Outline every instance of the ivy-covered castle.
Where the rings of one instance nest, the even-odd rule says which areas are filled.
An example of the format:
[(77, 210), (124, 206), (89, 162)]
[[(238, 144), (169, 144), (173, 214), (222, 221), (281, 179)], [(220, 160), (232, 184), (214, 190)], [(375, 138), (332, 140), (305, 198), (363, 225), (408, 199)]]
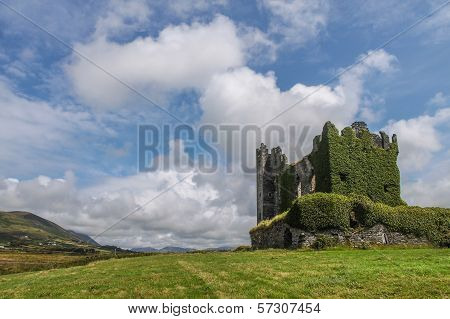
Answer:
[(365, 122), (356, 122), (342, 130), (341, 134), (331, 122), (327, 122), (324, 127), (322, 133), (314, 138), (312, 152), (299, 161), (289, 164), (280, 147), (273, 148), (270, 153), (263, 143), (256, 152), (257, 164), (257, 222), (271, 218), (289, 208), (293, 200), (300, 196), (316, 192), (365, 195), (374, 201), (381, 202), (393, 206), (403, 204), (400, 194), (400, 174), (397, 164), (398, 148), (396, 135), (392, 135), (392, 142), (386, 133), (382, 132), (378, 135), (370, 132)]
[(450, 247), (450, 208), (408, 206), (400, 197), (400, 173), (397, 164), (398, 150), (397, 139), (394, 134), (391, 141), (386, 133), (375, 134), (370, 132), (364, 122), (356, 122), (339, 132), (331, 122), (327, 122), (324, 126), (322, 134), (314, 138), (312, 152), (296, 163), (289, 163), (279, 147), (272, 149), (270, 153), (264, 144), (256, 151), (257, 161), (257, 226), (249, 231), (253, 248), (292, 248), (307, 247), (320, 248), (337, 245), (347, 245), (355, 247), (390, 244), (401, 245), (436, 245), (446, 247)]

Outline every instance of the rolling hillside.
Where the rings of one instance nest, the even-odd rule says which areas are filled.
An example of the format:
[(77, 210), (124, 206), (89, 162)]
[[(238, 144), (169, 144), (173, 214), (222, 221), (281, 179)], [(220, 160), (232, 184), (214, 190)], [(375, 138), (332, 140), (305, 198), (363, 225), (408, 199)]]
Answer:
[(5, 248), (21, 248), (31, 250), (42, 250), (71, 249), (77, 247), (88, 249), (99, 245), (88, 236), (67, 230), (54, 223), (29, 212), (17, 211), (12, 212), (0, 212), (0, 247)]

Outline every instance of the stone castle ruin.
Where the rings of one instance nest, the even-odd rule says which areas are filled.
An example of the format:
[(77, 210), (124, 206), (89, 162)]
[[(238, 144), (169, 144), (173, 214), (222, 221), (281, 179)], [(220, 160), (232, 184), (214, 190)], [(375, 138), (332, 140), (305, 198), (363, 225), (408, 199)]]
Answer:
[(398, 149), (397, 138), (394, 134), (391, 139), (384, 131), (377, 134), (370, 132), (365, 122), (356, 122), (340, 131), (330, 122), (326, 122), (323, 128), (322, 134), (314, 137), (312, 153), (294, 163), (289, 163), (279, 146), (269, 151), (264, 143), (256, 150), (257, 168), (257, 226), (250, 231), (253, 248), (282, 248), (313, 247), (324, 238), (336, 244), (348, 244), (355, 246), (370, 244), (429, 244), (432, 240), (440, 245), (448, 245), (450, 232), (448, 231), (450, 209), (410, 207), (400, 197), (400, 172), (397, 165)]
[(289, 208), (294, 199), (303, 195), (318, 192), (365, 195), (375, 201), (379, 201), (391, 205), (397, 205), (402, 203), (400, 196), (400, 174), (397, 164), (398, 148), (396, 135), (392, 135), (392, 143), (385, 131), (378, 134), (370, 133), (365, 122), (356, 122), (343, 130), (341, 135), (331, 122), (326, 122), (322, 134), (315, 137), (313, 141), (313, 149), (311, 153), (295, 163), (288, 163), (287, 158), (283, 153), (280, 147), (272, 148), (271, 153), (263, 143), (256, 151), (257, 179), (257, 224), (263, 220), (270, 219)]

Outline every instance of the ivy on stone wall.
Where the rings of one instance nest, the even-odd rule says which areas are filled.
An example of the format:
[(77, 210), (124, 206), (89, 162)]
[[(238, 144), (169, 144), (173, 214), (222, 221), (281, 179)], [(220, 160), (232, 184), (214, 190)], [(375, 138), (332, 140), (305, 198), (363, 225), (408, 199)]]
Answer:
[(280, 177), (280, 196), (281, 200), (280, 209), (282, 211), (288, 210), (291, 206), (293, 201), (297, 198), (297, 185), (295, 173), (295, 169), (294, 165), (289, 165), (286, 170), (284, 170)]
[(364, 227), (371, 227), (379, 223), (386, 225), (392, 230), (402, 233), (407, 233), (422, 237), (425, 237), (437, 244), (449, 247), (450, 243), (450, 209), (446, 208), (432, 207), (423, 207), (400, 205), (402, 206), (393, 207), (380, 203), (376, 203), (364, 196), (354, 194), (351, 198), (356, 220)]
[[(290, 226), (308, 231), (317, 231), (330, 229), (347, 230), (358, 227), (368, 228), (378, 224), (383, 224), (391, 230), (406, 234), (412, 234), (419, 237), (425, 237), (437, 245), (449, 247), (450, 243), (450, 209), (433, 207), (429, 208), (402, 205), (394, 207), (381, 203), (377, 203), (362, 195), (352, 195), (348, 196), (332, 193), (314, 193), (297, 198), (288, 212), (282, 215), (275, 217), (277, 222), (281, 222), (282, 218)], [(263, 227), (268, 228), (273, 222), (268, 220)], [(259, 225), (251, 231), (260, 229)]]
[(339, 194), (327, 193), (314, 193), (314, 194), (302, 196), (295, 200), (286, 217), (286, 221), (290, 226), (310, 231), (315, 231), (329, 229), (336, 229), (345, 230), (350, 228), (349, 217), (349, 213), (352, 209), (352, 204), (348, 197)]
[(352, 194), (362, 194), (377, 202), (382, 202), (391, 206), (406, 205), (400, 196), (400, 173), (397, 165), (398, 147), (396, 142), (392, 142), (388, 149), (383, 149), (374, 143), (372, 135), (369, 131), (362, 131), (360, 138), (356, 136), (355, 131), (349, 127), (343, 129), (342, 136), (331, 122), (327, 122), (324, 127), (321, 140), (316, 151), (309, 156), (314, 166), (316, 177), (316, 192), (329, 192), (347, 195)]
[(313, 164), (315, 177), (316, 177), (316, 187), (315, 191), (320, 192), (331, 193), (331, 187), (330, 170), (331, 172), (329, 156), (330, 157), (329, 147), (330, 143), (330, 136), (333, 136), (328, 131), (336, 128), (329, 122), (327, 122), (324, 127), (321, 136), (315, 137), (320, 139), (318, 150), (314, 151), (309, 155), (311, 163)]

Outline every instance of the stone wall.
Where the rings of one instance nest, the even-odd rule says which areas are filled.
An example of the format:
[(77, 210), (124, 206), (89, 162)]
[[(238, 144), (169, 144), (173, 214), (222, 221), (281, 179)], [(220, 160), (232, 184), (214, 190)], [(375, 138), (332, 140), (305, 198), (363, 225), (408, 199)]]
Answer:
[(333, 238), (336, 243), (355, 247), (359, 247), (367, 245), (393, 245), (397, 244), (414, 245), (432, 244), (425, 238), (420, 238), (410, 235), (391, 231), (381, 224), (378, 224), (370, 228), (362, 229), (356, 229), (346, 232), (339, 230), (331, 230), (314, 232), (309, 232), (296, 228), (291, 227), (283, 221), (273, 223), (270, 228), (258, 229), (250, 233), (251, 239), (252, 247), (259, 249), (270, 248), (307, 248), (312, 246), (316, 241), (319, 236), (327, 236)]
[(294, 164), (295, 168), (295, 175), (297, 187), (297, 193), (296, 191), (297, 196), (301, 196), (315, 192), (315, 184), (314, 167), (310, 161), (308, 155), (300, 161)]
[(280, 212), (281, 198), (280, 175), (286, 170), (287, 162), (287, 158), (285, 154), (283, 154), (280, 147), (272, 148), (270, 153), (266, 145), (262, 144), (256, 151), (257, 187), (257, 221), (258, 223), (263, 220), (272, 218)]

